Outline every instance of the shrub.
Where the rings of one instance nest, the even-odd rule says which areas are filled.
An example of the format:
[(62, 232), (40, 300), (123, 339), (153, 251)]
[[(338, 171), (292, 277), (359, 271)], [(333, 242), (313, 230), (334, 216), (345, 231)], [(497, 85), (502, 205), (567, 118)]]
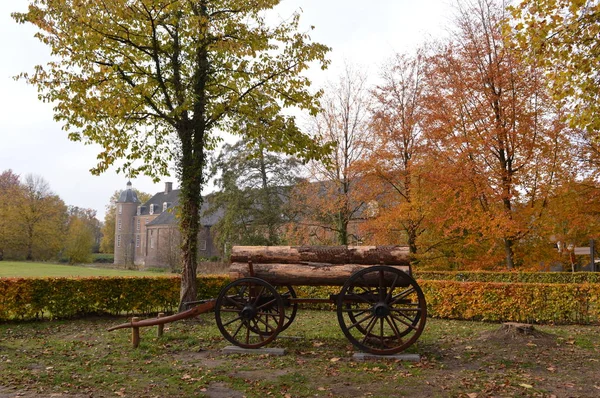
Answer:
[(425, 280), (447, 280), (467, 282), (489, 282), (508, 283), (512, 282), (521, 283), (558, 283), (562, 284), (575, 283), (600, 283), (600, 273), (584, 272), (578, 272), (574, 273), (568, 272), (502, 272), (480, 271), (414, 271), (413, 275), (416, 279)]
[(97, 263), (112, 264), (114, 263), (114, 254), (108, 253), (95, 253), (93, 254), (92, 255), (92, 259), (93, 263)]
[(507, 321), (537, 323), (570, 323), (583, 324), (600, 322), (600, 284), (572, 284), (504, 283), (440, 281), (420, 280), (419, 284), (425, 293), (429, 316), (454, 319), (494, 321)]
[[(93, 314), (149, 314), (157, 312), (174, 312), (178, 307), (179, 302), (180, 280), (177, 276), (163, 277), (105, 277), (83, 278), (0, 278), (0, 320), (19, 319), (39, 319), (44, 317), (59, 318), (68, 318)], [(199, 297), (203, 298), (216, 297), (221, 288), (229, 281), (225, 276), (208, 276), (198, 278)]]

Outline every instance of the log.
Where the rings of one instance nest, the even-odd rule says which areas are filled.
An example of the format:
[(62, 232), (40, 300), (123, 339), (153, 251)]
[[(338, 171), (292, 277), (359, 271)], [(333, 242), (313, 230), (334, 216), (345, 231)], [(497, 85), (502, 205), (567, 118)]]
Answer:
[(246, 263), (250, 261), (263, 264), (273, 263), (284, 264), (298, 264), (307, 262), (335, 264), (392, 265), (406, 265), (410, 264), (409, 248), (404, 246), (235, 246), (232, 248), (231, 259), (232, 263), (242, 262)]
[[(287, 263), (252, 263), (253, 274), (251, 274), (248, 262), (233, 262), (230, 268), (230, 276), (233, 280), (245, 277), (255, 276), (268, 282), (275, 285), (318, 286), (343, 286), (346, 281), (352, 274), (362, 269), (372, 266), (363, 264), (336, 264), (312, 263), (308, 262), (295, 264)], [(394, 267), (410, 274), (410, 265), (395, 265)]]

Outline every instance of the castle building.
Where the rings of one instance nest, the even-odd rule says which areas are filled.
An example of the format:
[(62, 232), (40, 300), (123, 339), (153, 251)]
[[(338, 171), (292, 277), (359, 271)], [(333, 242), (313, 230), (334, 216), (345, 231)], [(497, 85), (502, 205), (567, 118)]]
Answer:
[[(143, 268), (156, 267), (179, 269), (180, 259), (180, 235), (178, 226), (177, 207), (180, 190), (174, 190), (172, 182), (166, 182), (164, 191), (158, 192), (145, 203), (141, 203), (132, 187), (131, 182), (127, 182), (126, 190), (122, 191), (116, 205), (114, 263), (121, 265), (133, 264)], [(214, 245), (214, 239), (211, 228), (218, 220), (221, 215), (217, 213), (201, 217), (201, 230), (198, 237), (199, 257), (208, 258), (220, 255)], [(207, 205), (204, 203), (200, 213), (203, 214)]]

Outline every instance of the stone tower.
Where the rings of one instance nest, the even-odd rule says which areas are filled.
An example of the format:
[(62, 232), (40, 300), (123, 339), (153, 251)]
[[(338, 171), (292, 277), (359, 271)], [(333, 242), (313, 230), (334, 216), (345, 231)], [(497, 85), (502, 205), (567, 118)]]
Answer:
[(136, 193), (132, 188), (132, 183), (128, 181), (126, 190), (122, 191), (116, 205), (115, 234), (114, 263), (121, 265), (130, 265), (134, 263), (135, 238), (134, 219), (137, 213), (137, 209), (140, 204)]

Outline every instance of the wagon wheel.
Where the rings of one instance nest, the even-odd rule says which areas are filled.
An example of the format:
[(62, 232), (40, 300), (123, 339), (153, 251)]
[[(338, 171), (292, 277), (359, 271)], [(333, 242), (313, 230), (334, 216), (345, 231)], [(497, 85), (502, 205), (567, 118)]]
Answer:
[(217, 325), (221, 333), (229, 342), (244, 348), (259, 348), (272, 341), (282, 329), (285, 319), (283, 302), (282, 298), (273, 286), (262, 279), (251, 277), (236, 280), (223, 288), (217, 298), (215, 306), (215, 317)]
[[(291, 285), (276, 285), (275, 288), (283, 300), (284, 305), (286, 308), (284, 315), (285, 320), (279, 332), (286, 330), (292, 323), (296, 316), (298, 306), (298, 302), (290, 302), (290, 298), (294, 299), (297, 298), (296, 292)], [(287, 310), (288, 307), (291, 310)]]
[(414, 279), (404, 272), (395, 268), (387, 266), (374, 266), (359, 271), (353, 274), (343, 286), (337, 301), (337, 313), (340, 326), (343, 332), (351, 343), (361, 350), (375, 354), (386, 355), (402, 352), (416, 341), (424, 329), (426, 320), (426, 305), (424, 296), (422, 291)]
[[(278, 294), (282, 297), (284, 308), (287, 308), (284, 311), (284, 323), (277, 333), (280, 333), (287, 329), (291, 324), (295, 318), (297, 311), (298, 307), (298, 303), (294, 302), (290, 302), (289, 298), (297, 298), (295, 291), (291, 285), (275, 285), (274, 287)], [(265, 308), (265, 311), (270, 313), (278, 311), (277, 307), (273, 306), (269, 306)], [(259, 330), (254, 327), (253, 332), (265, 334), (271, 334), (267, 331), (263, 330)], [(288, 306), (292, 310), (287, 310)]]

